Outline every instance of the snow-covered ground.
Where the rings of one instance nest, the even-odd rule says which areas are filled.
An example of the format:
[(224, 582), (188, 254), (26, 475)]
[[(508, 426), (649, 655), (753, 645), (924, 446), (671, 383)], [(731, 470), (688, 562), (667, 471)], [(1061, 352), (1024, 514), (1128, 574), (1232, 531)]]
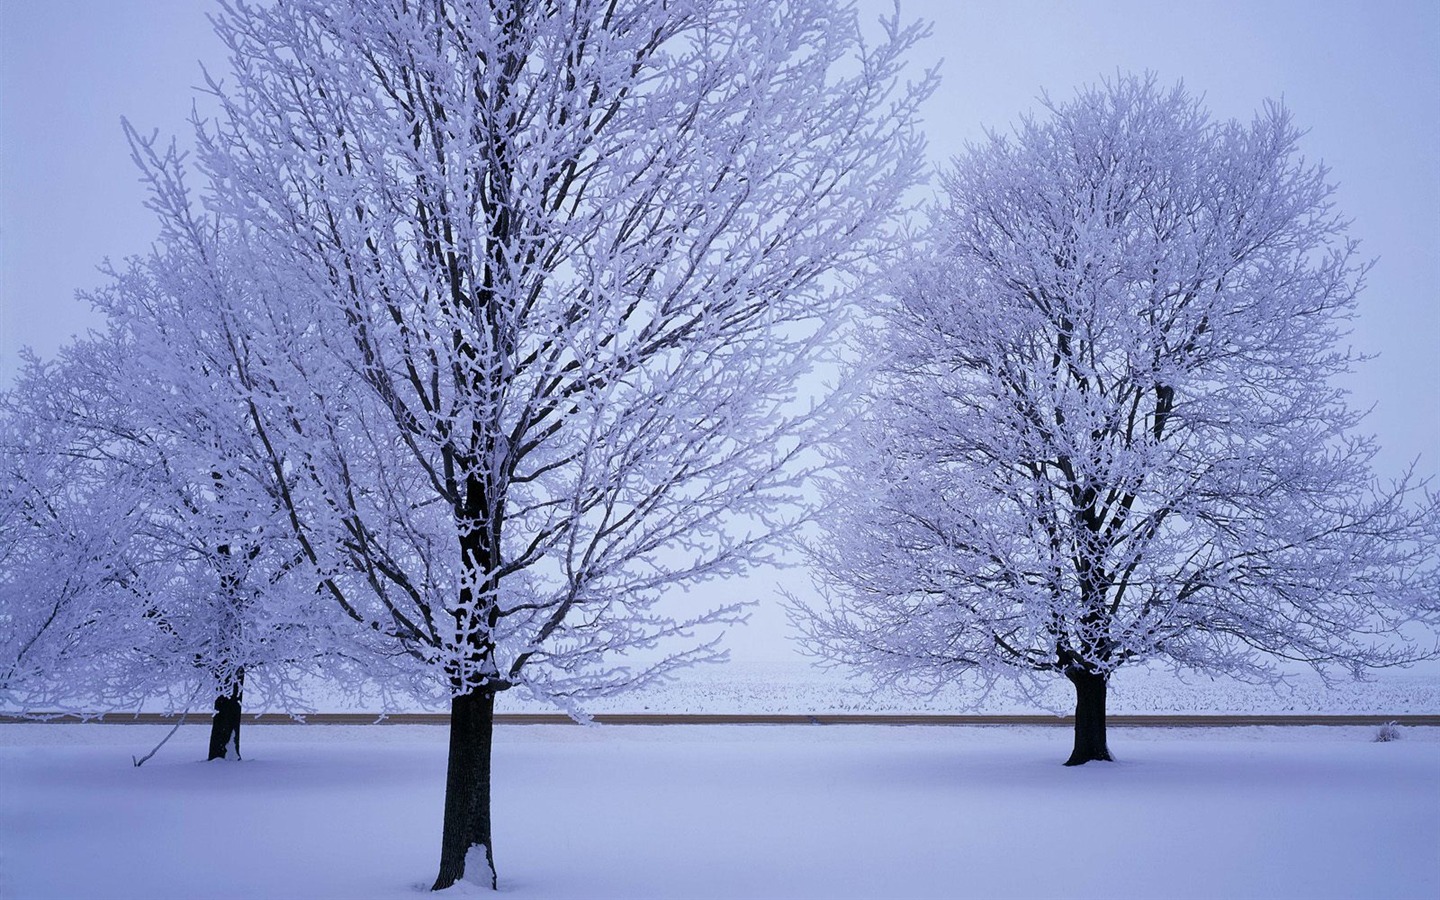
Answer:
[[(1063, 768), (1069, 733), (1063, 728), (819, 726), (507, 726), (497, 730), (494, 810), (503, 896), (521, 898), (952, 897), (1101, 897), (1434, 898), (1440, 895), (1440, 729), (1406, 728), (1400, 741), (1373, 743), (1373, 728), (1112, 729), (1111, 744), (1120, 762)], [(165, 735), (160, 725), (0, 725), (0, 898), (418, 898), (423, 896), (438, 856), (446, 729), (430, 726), (255, 726), (245, 729), (245, 761), (202, 763), (205, 728), (187, 725), (142, 769), (129, 762)], [(462, 885), (462, 895), (489, 895)]]
[[(867, 680), (839, 670), (820, 669), (798, 655), (785, 659), (746, 659), (684, 670), (671, 681), (583, 705), (591, 713), (728, 713), (769, 714), (920, 713), (1063, 714), (1073, 712), (1073, 688), (1062, 678), (1054, 676), (1037, 696), (1026, 696), (1017, 689), (1001, 685), (985, 696), (961, 686), (951, 686), (930, 696), (875, 689)], [(1110, 681), (1108, 710), (1117, 714), (1356, 714), (1373, 715), (1440, 714), (1440, 663), (1425, 668), (1380, 671), (1367, 681), (1338, 680), (1327, 685), (1310, 670), (1297, 671), (1280, 685), (1247, 684), (1227, 677), (1179, 676), (1165, 668), (1122, 668)], [(247, 684), (246, 713), (408, 712), (448, 711), (448, 703), (427, 703), (401, 697), (383, 703), (373, 691), (357, 691), (354, 683), (310, 682), (301, 690), (305, 705), (274, 705)], [(524, 698), (517, 690), (499, 696), (497, 712), (557, 712), (556, 706)], [(65, 705), (63, 711), (124, 713), (137, 710), (107, 710), (101, 705), (78, 698)], [(178, 711), (158, 697), (142, 705), (138, 711), (168, 713)], [(208, 717), (209, 703), (200, 703), (195, 713)], [(0, 708), (0, 713), (15, 714), (18, 708)]]
[[(1059, 714), (1073, 712), (1074, 696), (1070, 684), (1056, 675), (1038, 696), (1024, 696), (1018, 689), (1001, 686), (984, 697), (957, 685), (927, 696), (874, 689), (869, 682), (841, 671), (820, 669), (798, 655), (788, 659), (748, 659), (684, 670), (672, 681), (583, 705), (591, 713), (748, 713), (752, 714), (869, 713), (922, 713)], [(1426, 669), (1382, 671), (1366, 682), (1338, 681), (1328, 685), (1312, 672), (1299, 670), (1280, 686), (1247, 684), (1232, 679), (1177, 675), (1167, 669), (1132, 667), (1120, 670), (1110, 681), (1108, 711), (1120, 714), (1271, 714), (1304, 713), (1386, 715), (1440, 714), (1440, 665)], [(371, 695), (357, 696), (352, 686), (317, 682), (304, 691), (309, 701), (306, 709), (274, 707), (247, 691), (247, 712), (379, 712), (384, 706)], [(556, 712), (554, 705), (525, 699), (518, 690), (499, 695), (498, 712)], [(428, 705), (400, 699), (388, 711), (446, 711), (446, 704)], [(147, 712), (174, 712), (159, 701), (144, 705)], [(71, 706), (76, 710), (100, 711), (81, 699)], [(208, 705), (197, 712), (208, 716)]]
[[(1073, 712), (1074, 690), (1065, 679), (1056, 676), (1038, 698), (1001, 687), (984, 698), (958, 687), (944, 689), (930, 698), (874, 689), (866, 680), (849, 677), (841, 671), (820, 669), (798, 657), (792, 660), (748, 660), (687, 670), (674, 682), (587, 705), (591, 712), (840, 713), (854, 712), (1013, 713)], [(1111, 681), (1107, 707), (1111, 713), (1217, 714), (1221, 713), (1428, 714), (1440, 714), (1440, 676), (1432, 671), (1399, 670), (1382, 672), (1366, 682), (1340, 681), (1327, 685), (1311, 671), (1301, 671), (1279, 686), (1246, 684), (1233, 679), (1198, 676), (1179, 677), (1167, 669), (1134, 667), (1118, 671)], [(501, 694), (501, 711), (542, 711), (550, 708)]]

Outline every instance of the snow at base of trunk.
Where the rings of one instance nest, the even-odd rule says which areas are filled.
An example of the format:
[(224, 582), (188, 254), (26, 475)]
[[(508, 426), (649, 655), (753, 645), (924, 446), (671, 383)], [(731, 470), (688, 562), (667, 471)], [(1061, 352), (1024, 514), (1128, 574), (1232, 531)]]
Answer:
[(496, 882), (496, 875), (490, 863), (490, 854), (487, 847), (482, 844), (473, 844), (466, 853), (462, 880), (487, 889), (494, 889)]

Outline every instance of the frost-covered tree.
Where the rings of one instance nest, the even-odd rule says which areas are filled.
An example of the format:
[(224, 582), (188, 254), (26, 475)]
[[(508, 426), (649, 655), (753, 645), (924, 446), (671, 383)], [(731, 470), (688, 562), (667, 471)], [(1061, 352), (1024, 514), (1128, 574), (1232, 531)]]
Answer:
[[(314, 596), (317, 579), (275, 552), (281, 547), (264, 538), (276, 507), (246, 477), (216, 431), (217, 398), (207, 396), (203, 412), (182, 403), (175, 390), (181, 381), (138, 341), (132, 324), (74, 342), (53, 362), (30, 361), (15, 386), (0, 399), (0, 612), (10, 625), (0, 646), (0, 693), (7, 705), (28, 712), (132, 708), (146, 702), (189, 711), (200, 697), (217, 701), (210, 758), (225, 756), (227, 745), (238, 746), (241, 694), (246, 672), (259, 673), (260, 695), (275, 704), (295, 699), (292, 682), (320, 656), (331, 612)], [(129, 290), (144, 275), (138, 265), (122, 280)]]
[(663, 595), (766, 559), (773, 539), (795, 524), (786, 509), (803, 474), (794, 461), (814, 422), (794, 385), (825, 347), (852, 283), (884, 248), (889, 220), (922, 164), (913, 111), (930, 83), (900, 84), (901, 55), (920, 33), (891, 21), (875, 43), (864, 40), (853, 10), (831, 0), (561, 0), (284, 0), (271, 4), (228, 3), (215, 21), (234, 71), (211, 86), (220, 113), (196, 129), (212, 212), (246, 232), (254, 262), (276, 285), (232, 306), (236, 339), (231, 376), (242, 389), (277, 482), (289, 535), (343, 615), (423, 662), (451, 702), (451, 737), (438, 890), (463, 877), (494, 886), (489, 799), (491, 734), (496, 693), (512, 687), (566, 706), (642, 683), (719, 652), (712, 641), (669, 648), (642, 666), (623, 655), (739, 616), (738, 606), (675, 617), (656, 606)]
[(13, 624), (0, 655), (0, 688), (7, 702), (26, 710), (120, 708), (150, 701), (190, 710), (197, 699), (215, 700), (210, 759), (238, 750), (241, 703), (247, 679), (263, 702), (294, 708), (299, 699), (297, 680), (314, 672), (324, 656), (334, 667), (337, 620), (311, 564), (288, 543), (275, 469), (265, 465), (247, 403), (226, 371), (234, 367), (230, 294), (245, 291), (251, 280), (234, 271), (219, 232), (192, 214), (174, 164), (137, 139), (135, 156), (152, 176), (153, 203), (164, 225), (159, 249), (111, 272), (107, 285), (89, 297), (107, 326), (65, 347), (54, 362), (31, 359), (14, 387), (0, 396), (0, 459), (5, 477), (0, 493), (0, 610)]
[(1284, 108), (1271, 103), (1248, 124), (1212, 121), (1182, 86), (1161, 90), (1152, 78), (1122, 77), (1023, 121), (1011, 136), (994, 134), (956, 160), (922, 240), (873, 310), (883, 346), (864, 415), (845, 448), (834, 517), (815, 549), (826, 600), (794, 611), (809, 650), (890, 683), (917, 687), (1065, 676), (1077, 691), (1075, 743), (1069, 765), (1110, 758), (1105, 737), (1106, 683), (1119, 665), (1159, 658), (1183, 668), (1266, 679), (1277, 676), (1277, 658), (1355, 673), (1431, 655), (1440, 602), (1440, 508), (1419, 482), (1379, 485), (1368, 468), (1376, 445), (1353, 431), (1361, 419), (1334, 381), (1356, 362), (1341, 342), (1366, 270), (1333, 207), (1327, 172), (1298, 156), (1298, 132)]

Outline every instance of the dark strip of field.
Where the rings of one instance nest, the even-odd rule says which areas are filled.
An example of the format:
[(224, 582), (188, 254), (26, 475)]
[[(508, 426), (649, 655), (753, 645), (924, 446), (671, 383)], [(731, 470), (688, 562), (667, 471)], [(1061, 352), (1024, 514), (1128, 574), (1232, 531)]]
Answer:
[[(599, 713), (592, 720), (605, 725), (907, 725), (936, 726), (1017, 725), (1073, 726), (1072, 716), (1009, 714), (897, 714), (881, 713), (805, 714), (639, 713)], [(1390, 723), (1413, 726), (1440, 726), (1440, 714), (1371, 715), (1271, 714), (1120, 714), (1107, 716), (1107, 725), (1122, 727), (1222, 727), (1245, 726), (1366, 726)], [(243, 716), (246, 724), (316, 724), (366, 725), (371, 724), (448, 725), (448, 713), (318, 713), (306, 714), (262, 713)], [(23, 717), (0, 714), (0, 725), (27, 722), (129, 724), (175, 724), (180, 714), (140, 713), (111, 713), (94, 715), (62, 714)], [(575, 723), (570, 717), (559, 713), (496, 713), (497, 725), (550, 725)], [(198, 724), (209, 720), (210, 712), (186, 713), (187, 720)]]

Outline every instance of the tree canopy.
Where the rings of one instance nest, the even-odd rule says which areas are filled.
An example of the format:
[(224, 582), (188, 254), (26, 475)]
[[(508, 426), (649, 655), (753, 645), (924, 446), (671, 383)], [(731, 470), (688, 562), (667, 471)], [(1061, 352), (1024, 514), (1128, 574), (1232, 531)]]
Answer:
[[(1152, 77), (1124, 76), (1058, 103), (1045, 98), (1045, 113), (967, 150), (946, 175), (923, 238), (871, 310), (883, 347), (860, 423), (838, 453), (846, 476), (834, 485), (835, 516), (814, 551), (827, 602), (795, 610), (811, 651), (893, 682), (928, 686), (959, 678), (1033, 677), (1056, 672), (1100, 690), (1118, 665), (1158, 657), (1197, 670), (1273, 678), (1278, 658), (1354, 673), (1432, 655), (1440, 605), (1440, 506), (1416, 478), (1380, 485), (1368, 469), (1375, 447), (1336, 381), (1358, 360), (1342, 343), (1368, 268), (1334, 206), (1326, 169), (1302, 159), (1299, 131), (1282, 105), (1270, 102), (1248, 123), (1213, 121), (1182, 85), (1163, 90)], [(1102, 731), (1081, 757), (1106, 758)]]
[[(790, 503), (806, 472), (795, 460), (818, 421), (795, 390), (840, 323), (851, 288), (889, 247), (901, 196), (919, 177), (923, 147), (913, 115), (931, 80), (902, 84), (903, 55), (921, 31), (888, 21), (878, 41), (866, 41), (853, 11), (828, 0), (681, 2), (423, 0), (283, 0), (272, 5), (226, 4), (215, 25), (233, 60), (230, 77), (209, 82), (220, 113), (196, 126), (207, 213), (240, 259), (241, 288), (203, 302), (218, 310), (231, 352), (219, 376), (241, 400), (259, 463), (268, 469), (286, 536), (341, 615), (415, 661), (451, 700), (453, 737), (439, 889), (467, 871), (492, 884), (488, 811), (489, 735), (495, 694), (512, 687), (576, 710), (578, 700), (624, 689), (720, 653), (692, 629), (739, 619), (740, 602), (676, 615), (656, 607), (662, 594), (760, 562), (801, 517)], [(175, 222), (188, 216), (178, 173), (156, 164), (157, 204)], [(665, 643), (664, 651), (641, 664), (624, 654)]]

